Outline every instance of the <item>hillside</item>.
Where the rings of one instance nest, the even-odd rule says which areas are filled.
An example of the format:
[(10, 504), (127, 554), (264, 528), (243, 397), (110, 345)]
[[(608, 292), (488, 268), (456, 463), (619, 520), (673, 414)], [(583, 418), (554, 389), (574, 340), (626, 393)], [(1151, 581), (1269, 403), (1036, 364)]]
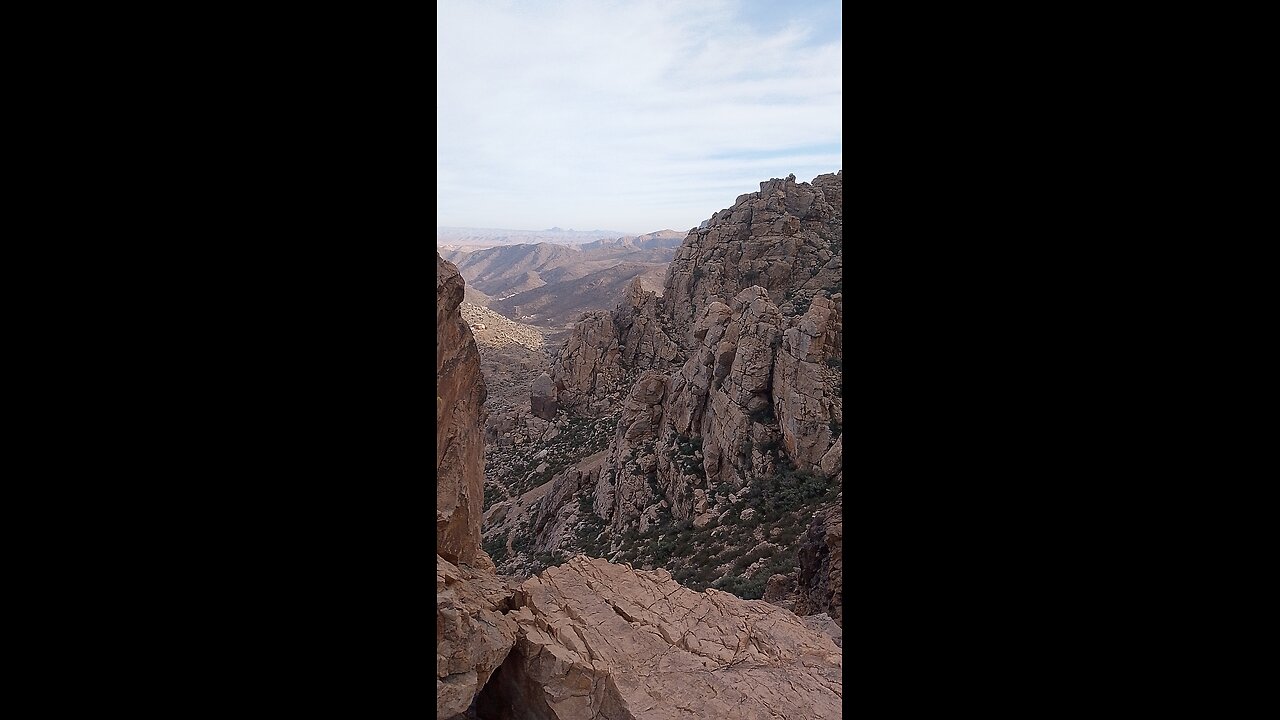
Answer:
[[(549, 374), (535, 382), (530, 404), (553, 411), (551, 438), (570, 435), (570, 442), (549, 444), (547, 435), (523, 445), (487, 449), (489, 461), (511, 470), (501, 487), (487, 488), (484, 541), (503, 573), (527, 574), (579, 552), (644, 568), (665, 568), (691, 589), (714, 587), (748, 598), (763, 598), (806, 614), (825, 613), (842, 625), (841, 553), (842, 459), (842, 174), (838, 172), (799, 184), (793, 177), (765, 181), (686, 236), (665, 273), (660, 296), (633, 278), (612, 310), (587, 311), (555, 353)], [(613, 428), (612, 437), (601, 439), (601, 428)]]

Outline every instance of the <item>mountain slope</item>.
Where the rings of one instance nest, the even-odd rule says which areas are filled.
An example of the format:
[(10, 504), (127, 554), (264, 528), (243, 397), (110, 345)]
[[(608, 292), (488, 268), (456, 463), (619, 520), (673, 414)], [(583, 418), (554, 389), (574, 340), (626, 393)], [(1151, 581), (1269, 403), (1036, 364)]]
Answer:
[(806, 606), (840, 617), (840, 592), (813, 579), (828, 572), (804, 563), (830, 563), (830, 553), (814, 551), (806, 561), (795, 545), (816, 511), (842, 504), (842, 174), (838, 172), (800, 184), (792, 177), (761, 182), (759, 192), (745, 194), (686, 237), (666, 273), (662, 296), (631, 284), (613, 313), (592, 312), (576, 325), (552, 364), (550, 401), (581, 417), (619, 417), (602, 469), (589, 475), (570, 469), (556, 476), (549, 498), (562, 498), (563, 506), (538, 508), (539, 517), (551, 512), (563, 521), (533, 528), (529, 543), (552, 555), (579, 550), (604, 557), (671, 569), (676, 578), (696, 588), (710, 584), (749, 597), (761, 597), (772, 575), (793, 594), (802, 573), (808, 586)]

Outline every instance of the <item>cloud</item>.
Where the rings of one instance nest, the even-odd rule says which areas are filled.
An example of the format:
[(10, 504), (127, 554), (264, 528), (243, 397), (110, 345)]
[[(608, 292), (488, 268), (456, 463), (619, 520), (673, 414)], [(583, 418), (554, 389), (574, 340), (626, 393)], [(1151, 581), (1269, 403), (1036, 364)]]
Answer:
[(644, 232), (665, 228), (687, 230), (768, 178), (795, 173), (800, 181), (841, 168), (841, 45), (838, 32), (839, 2), (823, 2), (788, 11), (769, 4), (742, 2), (612, 2), (592, 1), (516, 2), (440, 0), (437, 21), (437, 141), (438, 225), (540, 229), (552, 226)]

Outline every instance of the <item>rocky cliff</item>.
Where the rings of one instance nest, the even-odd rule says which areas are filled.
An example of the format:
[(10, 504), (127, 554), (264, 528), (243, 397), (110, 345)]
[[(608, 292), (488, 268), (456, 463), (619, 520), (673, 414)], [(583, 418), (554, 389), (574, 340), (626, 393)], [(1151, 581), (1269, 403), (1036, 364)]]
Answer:
[(516, 624), (497, 610), (505, 591), (492, 572), (494, 566), (480, 546), (481, 515), (483, 500), (483, 455), (485, 386), (475, 341), (458, 308), (464, 297), (464, 282), (454, 266), (437, 255), (437, 334), (437, 466), (436, 560), (437, 576), (437, 717), (456, 717), (470, 708), (478, 691), (507, 656), (516, 636)]
[[(669, 564), (682, 579), (698, 584), (702, 578), (752, 594), (764, 590), (759, 573), (785, 569), (794, 585), (800, 562), (794, 546), (785, 545), (807, 526), (817, 505), (834, 501), (842, 485), (842, 172), (798, 184), (793, 176), (766, 181), (687, 235), (667, 271), (662, 296), (633, 282), (624, 290), (612, 313), (593, 311), (576, 324), (530, 404), (596, 418), (616, 412), (617, 426), (595, 486), (575, 496), (592, 510), (570, 511), (578, 532), (593, 530), (597, 519), (608, 526), (606, 558), (637, 561), (647, 568)], [(693, 557), (698, 545), (725, 546), (727, 553), (701, 559)], [(745, 568), (731, 556), (761, 555)], [(696, 565), (715, 562), (710, 573)]]
[[(464, 282), (457, 269), (437, 254), (437, 304), (436, 308), (437, 352), (436, 474), (437, 478), (437, 554), (451, 563), (475, 563), (480, 555), (480, 533), (484, 486), (483, 475), (484, 403), (488, 394), (480, 369), (479, 354), (469, 326), (458, 310), (464, 296)], [(487, 558), (479, 557), (480, 565), (489, 564)]]

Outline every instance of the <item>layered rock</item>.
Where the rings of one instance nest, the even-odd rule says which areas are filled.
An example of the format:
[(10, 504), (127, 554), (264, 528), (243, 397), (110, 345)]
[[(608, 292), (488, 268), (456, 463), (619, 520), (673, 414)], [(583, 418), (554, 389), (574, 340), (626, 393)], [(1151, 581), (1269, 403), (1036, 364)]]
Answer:
[(437, 254), (437, 361), (436, 466), (437, 488), (436, 515), (437, 529), (436, 552), (449, 563), (492, 565), (480, 549), (480, 531), (483, 500), (484, 403), (488, 394), (480, 368), (480, 358), (471, 330), (458, 310), (464, 296), (464, 282), (457, 269)]
[(688, 717), (769, 720), (776, 718), (840, 718), (842, 652), (827, 634), (808, 628), (797, 616), (762, 601), (746, 601), (712, 590), (700, 594), (679, 586), (663, 571), (645, 572), (580, 556), (523, 583), (516, 592), (509, 617), (520, 623), (515, 647), (480, 695), (476, 707), (482, 716), (496, 720), (585, 720), (592, 718), (661, 720)]

